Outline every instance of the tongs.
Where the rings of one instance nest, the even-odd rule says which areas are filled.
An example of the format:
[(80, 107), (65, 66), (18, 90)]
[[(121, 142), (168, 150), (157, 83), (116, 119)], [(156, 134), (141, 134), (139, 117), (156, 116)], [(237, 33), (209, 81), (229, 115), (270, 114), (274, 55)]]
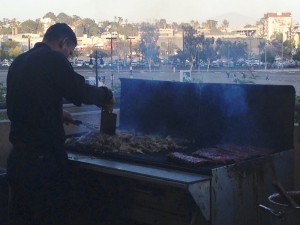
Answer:
[(276, 190), (278, 191), (279, 195), (283, 197), (283, 199), (285, 199), (288, 203), (288, 205), (294, 208), (299, 208), (298, 204), (296, 202), (287, 192), (283, 187), (281, 183), (277, 181), (273, 181), (272, 185), (273, 185)]
[(87, 128), (91, 130), (95, 130), (98, 129), (99, 131), (100, 127), (100, 126), (90, 123), (79, 120), (74, 120), (73, 123), (74, 125), (81, 126)]

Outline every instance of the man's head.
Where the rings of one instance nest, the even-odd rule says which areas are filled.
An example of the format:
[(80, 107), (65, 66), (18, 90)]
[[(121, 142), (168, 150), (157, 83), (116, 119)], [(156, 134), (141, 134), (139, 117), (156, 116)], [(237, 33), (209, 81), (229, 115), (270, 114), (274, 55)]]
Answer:
[(53, 50), (58, 51), (65, 55), (67, 57), (69, 57), (73, 52), (77, 44), (77, 41), (75, 33), (73, 31), (67, 24), (63, 23), (57, 23), (49, 27), (44, 36), (43, 41), (45, 43), (50, 46)]

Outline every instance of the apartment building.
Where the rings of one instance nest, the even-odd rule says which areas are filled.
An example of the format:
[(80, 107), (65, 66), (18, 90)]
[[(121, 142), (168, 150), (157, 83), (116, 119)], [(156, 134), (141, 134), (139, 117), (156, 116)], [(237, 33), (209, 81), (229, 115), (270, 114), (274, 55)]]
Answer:
[(264, 30), (264, 35), (267, 40), (269, 40), (277, 33), (282, 33), (283, 35), (283, 41), (284, 41), (291, 38), (291, 30), (293, 26), (292, 15), (290, 12), (279, 12), (275, 13), (271, 12), (273, 13), (266, 13), (262, 19)]

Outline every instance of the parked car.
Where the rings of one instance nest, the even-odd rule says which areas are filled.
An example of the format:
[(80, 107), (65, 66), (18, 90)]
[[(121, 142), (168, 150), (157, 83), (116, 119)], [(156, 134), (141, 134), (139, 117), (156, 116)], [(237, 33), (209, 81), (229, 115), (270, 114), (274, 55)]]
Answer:
[(2, 61), (1, 66), (6, 67), (8, 67), (12, 64), (10, 62), (6, 61), (4, 62), (3, 63)]
[(82, 60), (76, 60), (76, 63), (75, 63), (77, 67), (82, 67), (84, 65), (84, 61)]

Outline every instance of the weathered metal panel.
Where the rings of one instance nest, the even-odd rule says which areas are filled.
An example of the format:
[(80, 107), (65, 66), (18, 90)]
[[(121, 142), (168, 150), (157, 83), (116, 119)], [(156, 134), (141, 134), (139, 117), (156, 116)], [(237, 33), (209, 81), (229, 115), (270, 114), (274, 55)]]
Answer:
[(270, 224), (270, 216), (268, 215), (259, 208), (259, 204), (263, 203), (268, 205), (268, 201), (267, 197), (274, 192), (272, 185), (272, 180), (278, 180), (288, 189), (293, 187), (294, 150), (288, 150), (265, 157), (251, 160), (236, 164), (217, 168), (212, 171), (212, 177), (211, 214), (211, 225), (232, 225), (230, 224), (239, 225), (259, 225)]

